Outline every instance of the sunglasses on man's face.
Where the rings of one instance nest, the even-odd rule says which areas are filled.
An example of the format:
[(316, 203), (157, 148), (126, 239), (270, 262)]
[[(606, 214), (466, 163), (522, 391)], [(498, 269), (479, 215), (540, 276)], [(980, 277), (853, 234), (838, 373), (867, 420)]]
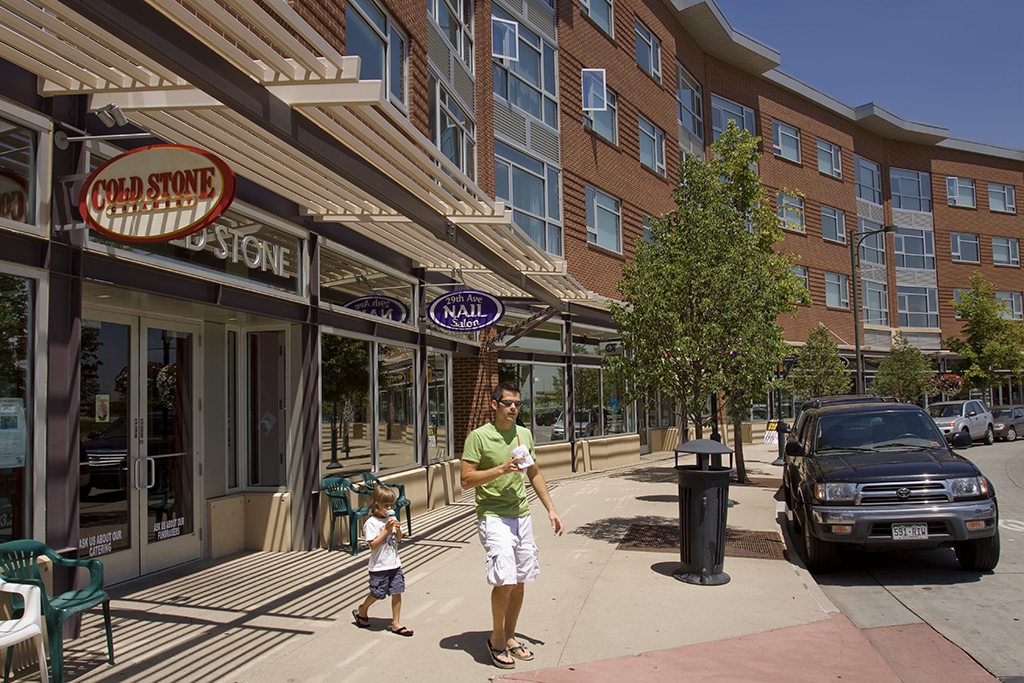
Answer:
[(510, 407), (514, 405), (514, 406), (518, 408), (522, 405), (522, 400), (502, 399), (497, 402), (506, 407)]

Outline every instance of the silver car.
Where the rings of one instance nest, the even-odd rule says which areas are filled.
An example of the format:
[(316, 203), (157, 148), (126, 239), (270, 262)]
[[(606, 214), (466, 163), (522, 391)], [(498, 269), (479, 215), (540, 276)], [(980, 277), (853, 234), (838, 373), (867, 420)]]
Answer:
[(960, 432), (965, 432), (969, 434), (972, 441), (983, 441), (987, 445), (994, 443), (995, 438), (992, 414), (983, 401), (975, 399), (932, 403), (928, 407), (928, 412), (943, 433), (947, 441), (951, 443), (954, 435)]

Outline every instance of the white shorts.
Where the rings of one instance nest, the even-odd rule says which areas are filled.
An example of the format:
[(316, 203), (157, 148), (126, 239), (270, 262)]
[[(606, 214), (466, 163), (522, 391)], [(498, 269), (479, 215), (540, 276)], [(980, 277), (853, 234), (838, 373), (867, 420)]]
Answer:
[(488, 516), (478, 520), (477, 524), (478, 536), (487, 556), (486, 574), (488, 583), (493, 586), (503, 586), (534, 581), (539, 572), (538, 551), (533, 537), (531, 515), (517, 518), (507, 518)]

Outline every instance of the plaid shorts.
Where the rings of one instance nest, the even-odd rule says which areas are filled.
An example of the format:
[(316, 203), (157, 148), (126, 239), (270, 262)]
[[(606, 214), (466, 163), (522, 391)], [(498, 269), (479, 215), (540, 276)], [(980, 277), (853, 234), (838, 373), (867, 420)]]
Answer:
[(405, 589), (405, 585), (404, 576), (401, 567), (389, 570), (379, 571), (371, 571), (369, 581), (370, 593), (374, 598), (379, 600), (383, 599), (388, 595), (395, 595), (404, 593)]

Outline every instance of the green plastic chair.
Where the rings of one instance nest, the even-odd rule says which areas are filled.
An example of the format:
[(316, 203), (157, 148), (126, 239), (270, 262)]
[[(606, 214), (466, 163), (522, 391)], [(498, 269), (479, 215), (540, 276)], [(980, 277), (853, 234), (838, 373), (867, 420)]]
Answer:
[[(40, 589), (42, 615), (45, 621), (50, 654), (50, 664), (54, 681), (60, 683), (64, 682), (63, 663), (63, 624), (70, 616), (102, 604), (108, 651), (108, 661), (112, 666), (114, 662), (109, 596), (103, 588), (103, 566), (101, 561), (93, 559), (72, 559), (64, 557), (43, 543), (27, 539), (0, 543), (0, 575), (7, 582), (35, 585)], [(39, 570), (39, 558), (45, 556), (53, 565), (72, 568), (88, 568), (91, 582), (84, 588), (71, 590), (55, 595), (48, 595)], [(9, 659), (5, 671), (5, 680), (9, 670)]]
[(398, 494), (398, 498), (395, 503), (396, 518), (401, 522), (401, 509), (406, 509), (406, 518), (408, 530), (408, 535), (412, 537), (411, 514), (411, 502), (406, 496), (403, 484), (387, 482), (382, 482), (373, 474), (369, 472), (362, 472), (361, 476), (363, 484), (367, 491), (372, 492), (375, 486), (380, 484), (397, 489)]
[(329, 550), (334, 548), (336, 520), (341, 517), (348, 517), (351, 551), (351, 555), (357, 555), (359, 548), (359, 519), (369, 514), (369, 506), (354, 506), (348, 494), (357, 495), (352, 483), (348, 479), (340, 477), (324, 477), (322, 481), (322, 490), (330, 502), (331, 512), (330, 534), (328, 541)]

